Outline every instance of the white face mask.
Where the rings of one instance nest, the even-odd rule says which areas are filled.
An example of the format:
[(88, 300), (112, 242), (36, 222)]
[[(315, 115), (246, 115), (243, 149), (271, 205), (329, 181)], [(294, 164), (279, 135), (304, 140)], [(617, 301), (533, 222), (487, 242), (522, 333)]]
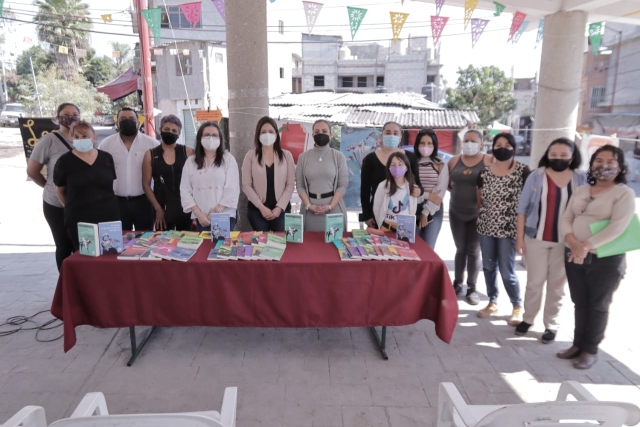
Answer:
[(271, 146), (275, 143), (276, 139), (276, 135), (271, 133), (265, 133), (260, 135), (259, 139), (262, 145), (267, 146)]
[(464, 142), (462, 145), (462, 153), (468, 156), (473, 156), (477, 154), (479, 152), (480, 148), (480, 144), (476, 142)]
[(211, 136), (207, 137), (202, 137), (201, 142), (205, 150), (212, 151), (216, 151), (220, 145), (220, 138)]

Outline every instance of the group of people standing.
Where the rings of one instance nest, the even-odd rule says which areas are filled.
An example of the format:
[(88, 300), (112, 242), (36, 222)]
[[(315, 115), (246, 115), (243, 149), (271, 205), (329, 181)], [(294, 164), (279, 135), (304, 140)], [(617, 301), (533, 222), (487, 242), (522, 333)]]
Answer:
[[(382, 128), (381, 146), (363, 159), (361, 173), (361, 223), (387, 231), (396, 231), (398, 215), (415, 215), (420, 237), (434, 249), (443, 221), (443, 197), (450, 190), (449, 220), (456, 247), (454, 285), (455, 293), (474, 306), (481, 301), (475, 285), (482, 265), (490, 303), (477, 313), (481, 318), (497, 314), (498, 272), (514, 309), (509, 320), (517, 335), (526, 335), (540, 310), (545, 289), (543, 344), (554, 340), (558, 329), (558, 317), (567, 279), (575, 307), (576, 325), (573, 347), (557, 355), (564, 359), (575, 359), (576, 368), (588, 369), (595, 363), (598, 346), (604, 335), (611, 298), (625, 272), (625, 255), (599, 258), (594, 249), (621, 236), (635, 211), (635, 193), (625, 185), (626, 166), (623, 151), (610, 145), (599, 148), (590, 159), (588, 175), (580, 171), (581, 155), (573, 142), (563, 137), (552, 142), (534, 172), (515, 159), (515, 138), (510, 134), (499, 134), (493, 139), (492, 156), (482, 153), (483, 135), (479, 130), (468, 130), (462, 142), (462, 153), (446, 163), (438, 155), (438, 137), (432, 129), (421, 129), (416, 136), (412, 152), (401, 149), (402, 127), (391, 121)], [(323, 119), (312, 124), (314, 147), (300, 155), (296, 164), (291, 153), (282, 147), (278, 126), (271, 117), (260, 118), (255, 129), (254, 148), (245, 155), (240, 171), (236, 159), (225, 148), (224, 134), (216, 122), (202, 123), (197, 132), (194, 150), (178, 143), (183, 123), (174, 114), (161, 118), (160, 142), (141, 133), (136, 112), (124, 107), (118, 114), (117, 133), (104, 139), (96, 149), (96, 133), (91, 125), (80, 120), (80, 111), (74, 104), (62, 104), (56, 115), (61, 128), (41, 138), (28, 161), (27, 174), (44, 189), (43, 211), (55, 240), (57, 265), (78, 248), (77, 222), (94, 223), (121, 220), (125, 230), (208, 230), (212, 213), (228, 213), (235, 228), (242, 173), (242, 190), (249, 200), (247, 218), (254, 231), (284, 231), (284, 215), (291, 211), (291, 197), (297, 188), (306, 231), (324, 231), (326, 214), (343, 214), (346, 230), (346, 209), (343, 199), (350, 181), (345, 156), (330, 146), (331, 124)], [(524, 256), (528, 269), (524, 301), (515, 269), (516, 253)], [(605, 230), (591, 237), (588, 224), (605, 219), (611, 220)], [(41, 172), (46, 165), (48, 172), (46, 178)]]

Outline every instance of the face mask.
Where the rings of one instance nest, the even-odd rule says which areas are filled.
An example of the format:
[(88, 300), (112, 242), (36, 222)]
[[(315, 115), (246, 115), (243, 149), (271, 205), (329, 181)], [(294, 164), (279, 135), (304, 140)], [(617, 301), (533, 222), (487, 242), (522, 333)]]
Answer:
[(508, 160), (512, 158), (514, 154), (514, 150), (506, 148), (502, 148), (494, 149), (493, 152), (494, 157), (499, 161), (504, 161)]
[(317, 134), (315, 135), (314, 136), (314, 140), (315, 144), (321, 147), (325, 146), (330, 142), (330, 138), (328, 134)]
[(69, 116), (63, 116), (59, 117), (58, 121), (60, 124), (68, 129), (72, 129), (70, 128), (75, 124), (79, 122), (79, 119), (75, 117)]
[(87, 152), (94, 148), (93, 143), (91, 139), (85, 138), (87, 139), (75, 139), (73, 142), (73, 148), (80, 152)]
[(462, 153), (468, 156), (473, 156), (477, 154), (479, 152), (480, 148), (480, 144), (476, 142), (464, 142), (462, 145)]
[(276, 139), (277, 139), (275, 134), (269, 133), (265, 133), (260, 135), (259, 139), (262, 145), (265, 146), (271, 146), (275, 143)]
[(382, 141), (384, 146), (390, 149), (394, 149), (398, 147), (400, 143), (400, 137), (392, 135), (384, 135)]
[(422, 157), (430, 157), (434, 150), (434, 147), (432, 146), (430, 147), (419, 147), (419, 151)]
[(136, 135), (137, 131), (138, 131), (136, 122), (131, 120), (122, 120), (120, 121), (119, 122), (119, 131), (122, 135), (127, 136), (132, 136)]
[(609, 181), (616, 178), (620, 171), (619, 167), (615, 167), (604, 165), (600, 165), (591, 171), (591, 175), (597, 180), (605, 181)]
[(220, 138), (211, 136), (209, 137), (202, 137), (201, 142), (205, 150), (212, 151), (216, 151), (220, 145)]
[(400, 178), (404, 176), (407, 170), (406, 166), (392, 166), (389, 168), (391, 175), (395, 178)]
[(165, 144), (171, 145), (176, 143), (179, 138), (179, 135), (177, 135), (171, 132), (161, 132), (161, 136), (162, 140)]
[(569, 167), (570, 161), (565, 160), (561, 159), (550, 159), (549, 162), (551, 169), (556, 172), (561, 172), (567, 170)]

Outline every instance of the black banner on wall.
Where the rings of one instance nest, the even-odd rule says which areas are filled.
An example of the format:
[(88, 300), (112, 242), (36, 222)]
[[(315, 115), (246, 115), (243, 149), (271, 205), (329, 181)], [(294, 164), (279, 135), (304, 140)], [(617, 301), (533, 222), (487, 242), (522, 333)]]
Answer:
[(59, 126), (53, 122), (53, 118), (19, 118), (18, 121), (23, 143), (26, 159), (30, 158), (33, 149), (41, 137), (52, 131), (59, 129)]

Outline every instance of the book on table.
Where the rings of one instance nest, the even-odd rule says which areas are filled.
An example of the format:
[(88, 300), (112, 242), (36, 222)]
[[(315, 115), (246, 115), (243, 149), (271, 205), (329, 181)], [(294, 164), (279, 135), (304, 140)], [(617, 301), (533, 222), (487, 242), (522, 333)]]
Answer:
[(140, 255), (139, 260), (144, 261), (160, 261), (163, 259), (158, 257), (153, 256), (153, 251), (157, 248), (145, 248), (148, 249), (144, 253)]
[(234, 260), (238, 260), (239, 259), (238, 255), (238, 251), (239, 247), (237, 246), (232, 246), (231, 248), (231, 252), (230, 259)]
[(353, 237), (368, 236), (369, 236), (369, 232), (367, 230), (357, 229), (353, 229), (351, 232)]
[(338, 253), (341, 260), (342, 261), (361, 261), (361, 259), (352, 257), (349, 252), (346, 248), (342, 249), (338, 249)]
[(402, 241), (414, 244), (415, 243), (416, 225), (416, 215), (397, 215), (396, 239)]
[(298, 243), (303, 243), (304, 233), (303, 215), (295, 214), (285, 214), (285, 223), (284, 227), (285, 231), (285, 239), (287, 242)]
[(109, 254), (120, 254), (124, 249), (122, 226), (122, 221), (113, 221), (111, 222), (103, 222), (98, 224), (100, 239), (101, 255)]
[(177, 244), (177, 247), (181, 248), (192, 249), (198, 249), (201, 245), (203, 243), (203, 239), (200, 238), (200, 237), (187, 236), (180, 238), (180, 239)]
[(230, 222), (230, 214), (210, 214), (210, 228), (212, 237), (212, 241), (231, 237)]
[(176, 246), (163, 244), (157, 247), (152, 251), (152, 256), (155, 257), (162, 259), (168, 259), (168, 256), (170, 252), (176, 248)]
[(252, 247), (251, 259), (254, 260), (262, 260), (261, 255), (263, 248), (264, 247), (258, 246), (252, 246), (251, 249)]
[(338, 240), (342, 239), (344, 231), (344, 214), (327, 214), (325, 217), (325, 243), (329, 243)]
[(259, 240), (260, 236), (264, 233), (260, 232), (254, 232), (251, 239), (251, 244), (255, 246), (255, 245), (259, 245)]
[(187, 231), (181, 231), (179, 236), (177, 236), (181, 239), (185, 237), (194, 237), (201, 238), (200, 235), (202, 233), (197, 232)]
[(219, 258), (218, 255), (218, 253), (219, 249), (214, 249), (211, 249), (207, 258), (208, 261), (218, 261), (223, 260), (223, 258)]
[(399, 253), (398, 252), (398, 248), (397, 248), (393, 246), (388, 246), (386, 247), (390, 254), (392, 260), (400, 260), (402, 259)]
[(346, 249), (346, 247), (344, 243), (340, 240), (335, 240), (331, 243), (333, 243), (335, 247), (339, 250), (342, 249)]
[(412, 249), (403, 249), (399, 248), (397, 251), (400, 256), (403, 260), (414, 261), (419, 261), (421, 260), (417, 253)]
[(399, 239), (389, 239), (390, 241), (390, 246), (397, 248), (404, 249), (410, 249), (410, 246), (408, 242), (397, 240)]
[[(244, 247), (238, 249), (239, 257), (240, 260), (244, 260), (249, 261), (254, 259), (252, 257), (253, 247), (249, 245), (250, 246), (242, 246)], [(242, 257), (240, 257), (240, 252), (242, 252)]]
[(274, 233), (269, 233), (267, 236), (266, 247), (269, 247), (284, 250), (286, 247), (286, 238), (282, 236), (278, 235)]
[(147, 252), (148, 248), (141, 246), (133, 246), (127, 247), (124, 251), (117, 256), (117, 260), (139, 260), (141, 255)]
[(263, 247), (266, 246), (267, 246), (268, 234), (269, 233), (263, 233), (258, 236), (258, 245)]
[(363, 258), (360, 252), (357, 247), (353, 246), (347, 246), (346, 248), (350, 255), (352, 259), (361, 259)]
[(192, 257), (196, 254), (197, 250), (195, 249), (189, 249), (180, 247), (176, 247), (168, 253), (166, 259), (184, 262), (186, 262)]
[(202, 231), (199, 235), (199, 237), (203, 239), (212, 240), (212, 235), (211, 231)]
[(282, 257), (284, 254), (284, 249), (282, 249), (268, 246), (264, 248), (263, 248), (261, 253), (260, 255), (261, 259), (276, 261), (280, 261)]
[(180, 238), (181, 232), (176, 230), (167, 230), (160, 236), (163, 238), (172, 239), (176, 238)]
[(77, 226), (78, 230), (79, 247), (79, 251), (81, 255), (97, 257), (101, 255), (98, 225), (94, 224), (79, 222)]
[(218, 249), (217, 256), (218, 259), (229, 260), (231, 260), (231, 247), (229, 246), (223, 245)]
[(250, 246), (252, 243), (253, 232), (241, 232), (239, 236), (239, 240), (243, 243), (244, 246)]

